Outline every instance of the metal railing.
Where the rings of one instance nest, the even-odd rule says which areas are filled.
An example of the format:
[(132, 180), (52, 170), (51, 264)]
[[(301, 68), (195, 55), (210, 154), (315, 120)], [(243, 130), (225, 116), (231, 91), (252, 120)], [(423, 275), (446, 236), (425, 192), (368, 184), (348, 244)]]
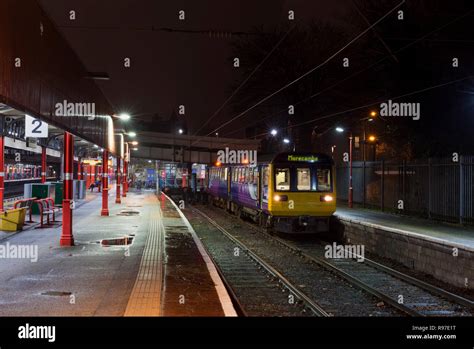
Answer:
[[(372, 162), (353, 162), (353, 201), (356, 205), (409, 215), (418, 216), (443, 221), (464, 224), (474, 224), (474, 156), (460, 156), (457, 162), (450, 158), (435, 158), (405, 162), (376, 161)], [(348, 163), (337, 166), (336, 173), (338, 200), (348, 201), (349, 168)]]

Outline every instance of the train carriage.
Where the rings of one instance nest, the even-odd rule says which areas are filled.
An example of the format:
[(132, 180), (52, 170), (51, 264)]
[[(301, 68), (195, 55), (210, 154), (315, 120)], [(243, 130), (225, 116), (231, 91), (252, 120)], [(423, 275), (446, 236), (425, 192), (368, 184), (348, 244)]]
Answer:
[(329, 230), (329, 219), (336, 209), (336, 203), (335, 172), (332, 158), (324, 154), (290, 153), (280, 153), (267, 162), (260, 162), (256, 166), (242, 165), (224, 165), (209, 168), (209, 192), (214, 203), (231, 211), (240, 216), (244, 215), (249, 217), (263, 226), (275, 231), (290, 233), (312, 233), (325, 232)]

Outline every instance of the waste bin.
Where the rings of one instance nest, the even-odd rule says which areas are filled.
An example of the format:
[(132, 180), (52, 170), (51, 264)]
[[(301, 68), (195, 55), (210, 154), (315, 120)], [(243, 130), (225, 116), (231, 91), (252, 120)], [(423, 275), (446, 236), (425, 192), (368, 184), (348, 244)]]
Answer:
[(77, 183), (78, 190), (77, 192), (79, 201), (85, 199), (87, 187), (86, 189), (86, 180), (78, 180)]
[(27, 183), (29, 184), (24, 184), (24, 198), (32, 198), (32, 187), (33, 183)]
[(55, 206), (62, 206), (63, 198), (63, 182), (54, 182), (51, 184), (54, 184), (55, 188), (55, 192), (54, 201)]

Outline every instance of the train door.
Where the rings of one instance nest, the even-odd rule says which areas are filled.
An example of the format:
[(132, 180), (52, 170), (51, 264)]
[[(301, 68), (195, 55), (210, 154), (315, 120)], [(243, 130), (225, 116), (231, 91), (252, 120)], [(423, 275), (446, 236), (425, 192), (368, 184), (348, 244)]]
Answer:
[(230, 198), (231, 188), (231, 169), (230, 165), (227, 169), (226, 167), (226, 172), (227, 178), (226, 176), (227, 186), (227, 194), (228, 198)]
[(259, 182), (261, 186), (260, 192), (259, 197), (260, 195), (260, 204), (262, 209), (267, 209), (268, 207), (269, 184), (269, 166), (267, 165), (262, 165), (260, 172), (260, 178)]
[(262, 190), (261, 189), (262, 185), (261, 180), (261, 171), (263, 167), (261, 166), (257, 166), (256, 169), (255, 173), (257, 186), (257, 207), (261, 209), (262, 207), (261, 203), (262, 201), (261, 195)]

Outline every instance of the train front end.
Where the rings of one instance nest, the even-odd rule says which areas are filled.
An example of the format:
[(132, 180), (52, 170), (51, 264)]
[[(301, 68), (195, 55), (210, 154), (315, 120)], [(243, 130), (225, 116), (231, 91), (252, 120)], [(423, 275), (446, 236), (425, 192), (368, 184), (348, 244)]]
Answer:
[(298, 154), (284, 153), (277, 156), (269, 165), (268, 200), (268, 210), (270, 214), (273, 230), (286, 233), (321, 233), (329, 231), (329, 220), (336, 209), (335, 169), (332, 158), (324, 154)]

